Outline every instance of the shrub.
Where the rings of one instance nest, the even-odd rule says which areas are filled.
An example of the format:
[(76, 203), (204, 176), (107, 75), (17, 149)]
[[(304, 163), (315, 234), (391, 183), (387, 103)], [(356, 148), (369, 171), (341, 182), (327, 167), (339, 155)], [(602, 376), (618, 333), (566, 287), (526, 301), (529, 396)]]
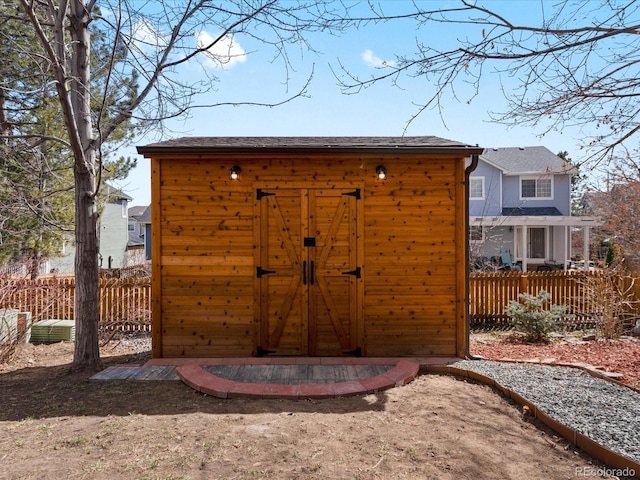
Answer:
[(571, 317), (573, 315), (567, 313), (568, 306), (553, 305), (548, 306), (546, 305), (550, 298), (549, 294), (543, 290), (536, 296), (525, 293), (519, 295), (520, 302), (511, 300), (506, 307), (505, 312), (513, 321), (514, 326), (516, 330), (525, 334), (526, 341), (540, 341), (547, 340), (549, 334), (559, 329), (562, 325), (562, 319)]

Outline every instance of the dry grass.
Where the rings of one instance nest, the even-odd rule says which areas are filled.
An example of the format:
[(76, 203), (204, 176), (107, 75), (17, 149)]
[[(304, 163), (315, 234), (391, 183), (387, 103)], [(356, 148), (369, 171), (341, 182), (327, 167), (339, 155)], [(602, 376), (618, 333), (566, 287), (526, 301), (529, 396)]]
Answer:
[(626, 276), (614, 270), (606, 270), (599, 275), (586, 277), (583, 281), (583, 294), (590, 304), (597, 305), (597, 309), (594, 313), (598, 332), (603, 338), (610, 339), (618, 338), (635, 323), (635, 312), (638, 301), (635, 297), (635, 278), (631, 276)]

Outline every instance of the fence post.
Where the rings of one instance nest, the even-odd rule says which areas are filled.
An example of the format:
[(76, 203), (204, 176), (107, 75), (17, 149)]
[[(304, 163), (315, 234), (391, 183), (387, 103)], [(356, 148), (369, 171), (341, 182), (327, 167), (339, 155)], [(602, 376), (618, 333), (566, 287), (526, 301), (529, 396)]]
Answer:
[(530, 293), (529, 290), (529, 281), (527, 273), (523, 272), (520, 274), (519, 285), (520, 294), (525, 293)]

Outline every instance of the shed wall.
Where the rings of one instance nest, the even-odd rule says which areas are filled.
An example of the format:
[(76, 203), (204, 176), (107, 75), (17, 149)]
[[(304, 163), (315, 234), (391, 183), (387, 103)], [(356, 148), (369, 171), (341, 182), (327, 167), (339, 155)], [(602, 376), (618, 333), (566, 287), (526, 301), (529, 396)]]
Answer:
[[(466, 350), (465, 321), (466, 317), (465, 246), (464, 158), (427, 158), (416, 156), (296, 156), (277, 158), (263, 156), (221, 157), (212, 155), (180, 158), (154, 157), (152, 167), (153, 203), (153, 353), (155, 357), (175, 357), (244, 356), (255, 354), (260, 338), (260, 282), (256, 278), (260, 233), (256, 231), (257, 218), (256, 189), (257, 185), (315, 187), (352, 186), (362, 188), (359, 224), (358, 258), (362, 261), (355, 312), (357, 324), (356, 343), (365, 355), (463, 355)], [(383, 181), (376, 180), (375, 167), (382, 163), (388, 168), (388, 178)], [(240, 181), (229, 181), (228, 171), (233, 164), (242, 168)]]

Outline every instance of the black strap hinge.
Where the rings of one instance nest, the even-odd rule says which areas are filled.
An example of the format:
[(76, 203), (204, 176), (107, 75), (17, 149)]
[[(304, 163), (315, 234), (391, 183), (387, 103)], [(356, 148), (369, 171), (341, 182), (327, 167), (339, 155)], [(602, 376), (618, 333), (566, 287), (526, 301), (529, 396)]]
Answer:
[(344, 193), (341, 195), (346, 196), (353, 196), (357, 200), (361, 199), (361, 192), (360, 188), (356, 188), (353, 192)]
[(358, 347), (353, 350), (344, 352), (342, 353), (345, 355), (352, 355), (356, 357), (361, 357), (362, 355), (362, 348), (360, 347)]
[(276, 195), (276, 193), (270, 192), (265, 192), (265, 191), (261, 189), (257, 189), (256, 192), (256, 196), (257, 200), (261, 200), (263, 197), (268, 196), (272, 196)]
[(256, 266), (257, 274), (257, 278), (260, 278), (264, 275), (268, 274), (272, 274), (276, 273), (276, 271), (263, 269), (262, 267), (258, 266), (257, 268)]
[(352, 275), (356, 277), (357, 278), (361, 278), (361, 268), (359, 267), (354, 268), (356, 269), (346, 272), (342, 272), (343, 275)]
[(260, 346), (258, 346), (257, 349), (257, 356), (260, 357), (267, 355), (276, 353), (275, 351), (267, 350)]

